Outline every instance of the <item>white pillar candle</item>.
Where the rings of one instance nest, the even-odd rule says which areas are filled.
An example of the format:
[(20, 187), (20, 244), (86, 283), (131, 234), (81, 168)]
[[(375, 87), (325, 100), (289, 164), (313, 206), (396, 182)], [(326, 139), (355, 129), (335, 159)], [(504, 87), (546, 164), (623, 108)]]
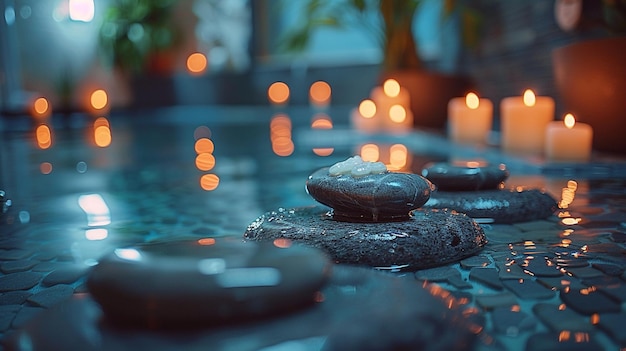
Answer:
[(531, 90), (526, 90), (523, 97), (508, 97), (503, 99), (501, 103), (501, 143), (503, 150), (516, 153), (541, 154), (544, 150), (545, 130), (547, 126), (554, 118), (554, 114), (555, 106), (554, 101), (551, 97), (541, 96), (535, 96)]
[(590, 160), (592, 145), (593, 131), (590, 125), (583, 123), (577, 123), (571, 114), (567, 114), (562, 122), (560, 121), (551, 122), (547, 127), (545, 134), (546, 141), (545, 150), (546, 158), (553, 161), (586, 162)]
[(372, 100), (376, 105), (377, 111), (377, 115), (382, 122), (382, 125), (386, 128), (394, 128), (391, 120), (389, 112), (392, 106), (397, 105), (403, 106), (406, 110), (410, 110), (410, 96), (408, 91), (402, 88), (396, 80), (392, 79), (389, 79), (384, 82), (382, 87), (380, 86), (374, 88), (371, 92), (370, 96)]
[(493, 103), (488, 99), (484, 98), (480, 98), (474, 93), (468, 93), (466, 97), (460, 97), (451, 99), (448, 104), (448, 120), (449, 136), (451, 140), (458, 143), (473, 144), (485, 143), (492, 126), (493, 112)]

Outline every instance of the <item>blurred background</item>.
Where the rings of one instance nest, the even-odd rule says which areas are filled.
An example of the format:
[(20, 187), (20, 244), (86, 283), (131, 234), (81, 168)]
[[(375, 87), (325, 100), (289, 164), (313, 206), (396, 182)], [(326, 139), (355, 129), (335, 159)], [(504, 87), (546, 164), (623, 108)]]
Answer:
[(555, 83), (552, 49), (587, 39), (607, 37), (616, 35), (603, 24), (606, 4), (623, 6), (623, 2), (594, 0), (540, 0), (528, 1), (472, 0), (373, 1), (363, 0), (299, 0), (293, 1), (261, 0), (0, 0), (3, 18), (0, 22), (0, 106), (4, 114), (20, 113), (29, 108), (36, 97), (45, 97), (55, 112), (87, 109), (90, 94), (96, 89), (106, 90), (111, 108), (138, 108), (195, 104), (231, 104), (244, 105), (267, 104), (267, 87), (274, 81), (284, 81), (291, 87), (290, 104), (308, 104), (310, 83), (320, 80), (328, 82), (333, 89), (333, 104), (358, 104), (381, 79), (385, 72), (406, 68), (407, 63), (389, 62), (390, 52), (389, 38), (400, 38), (402, 34), (389, 26), (390, 19), (407, 28), (414, 37), (419, 69), (461, 79), (460, 90), (473, 89), (497, 102), (504, 96), (520, 95), (528, 86), (541, 95), (549, 95), (557, 98), (557, 114), (563, 109)]

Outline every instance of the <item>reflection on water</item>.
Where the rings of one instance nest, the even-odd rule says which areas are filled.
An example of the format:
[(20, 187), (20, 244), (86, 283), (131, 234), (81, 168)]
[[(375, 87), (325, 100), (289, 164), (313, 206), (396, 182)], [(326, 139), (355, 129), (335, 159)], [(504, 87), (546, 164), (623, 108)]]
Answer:
[(292, 125), (290, 117), (282, 112), (273, 116), (270, 122), (270, 139), (273, 151), (276, 155), (284, 157), (289, 156), (293, 153), (295, 148), (292, 139)]
[(36, 138), (37, 143), (39, 148), (44, 149), (48, 149), (52, 144), (52, 134), (51, 130), (49, 126), (45, 124), (42, 124), (37, 127), (35, 132)]
[[(333, 123), (331, 117), (324, 113), (318, 113), (313, 116), (311, 124), (311, 129), (318, 130), (329, 130), (333, 128)], [(334, 147), (315, 147), (311, 149), (316, 155), (324, 157), (329, 156), (334, 152)]]
[(104, 117), (100, 117), (95, 120), (93, 125), (94, 135), (94, 143), (99, 147), (104, 148), (110, 146), (112, 140), (112, 136), (110, 127), (108, 119)]
[[(211, 135), (211, 130), (205, 126), (199, 126), (194, 131), (194, 139), (195, 137), (194, 149), (196, 153), (195, 164), (196, 168), (201, 171), (209, 171), (215, 168), (216, 160), (213, 154), (215, 146), (212, 140), (210, 139)], [(200, 186), (203, 190), (210, 191), (215, 190), (219, 185), (220, 179), (216, 174), (210, 173), (201, 175), (200, 180)]]
[(411, 168), (411, 161), (413, 156), (404, 144), (391, 144), (393, 145), (368, 143), (361, 146), (358, 152), (362, 159), (369, 162), (381, 162), (385, 164), (388, 170), (398, 172), (409, 172)]

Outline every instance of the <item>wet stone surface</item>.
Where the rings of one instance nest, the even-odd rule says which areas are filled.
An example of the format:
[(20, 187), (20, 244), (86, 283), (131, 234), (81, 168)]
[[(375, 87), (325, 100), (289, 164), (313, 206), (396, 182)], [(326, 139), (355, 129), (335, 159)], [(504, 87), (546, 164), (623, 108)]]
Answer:
[(310, 175), (306, 182), (307, 192), (320, 203), (333, 208), (334, 212), (334, 218), (338, 220), (364, 222), (379, 222), (403, 220), (407, 219), (410, 211), (419, 208), (428, 200), (431, 190), (431, 183), (424, 178), (416, 174), (387, 172), (379, 174), (371, 174), (360, 177), (354, 177), (350, 175), (343, 175), (333, 176), (329, 174), (328, 168), (323, 168)]
[(556, 200), (550, 195), (539, 190), (532, 189), (523, 191), (511, 190), (487, 190), (471, 192), (450, 192), (436, 191), (432, 192), (430, 198), (423, 208), (448, 208), (464, 213), (482, 223), (510, 223), (530, 221), (550, 217), (557, 209)]
[(115, 323), (155, 327), (177, 327), (232, 323), (236, 321), (249, 320), (291, 312), (313, 303), (316, 292), (324, 286), (330, 272), (330, 261), (320, 251), (291, 244), (288, 240), (274, 243), (243, 243), (239, 238), (207, 238), (194, 241), (159, 242), (118, 249), (103, 258), (88, 276), (87, 285), (90, 292), (102, 307), (107, 318)]
[(329, 209), (321, 206), (315, 206), (268, 212), (249, 225), (244, 235), (245, 240), (260, 241), (272, 241), (278, 239), (287, 239), (320, 249), (325, 252), (337, 263), (354, 264), (391, 269), (395, 267), (413, 270), (441, 265), (450, 262), (454, 262), (479, 252), (486, 243), (483, 229), (465, 215), (442, 210), (415, 210), (410, 220), (385, 223), (352, 223), (335, 221), (329, 213)]
[(262, 323), (245, 323), (241, 325), (222, 325), (218, 328), (192, 328), (185, 330), (165, 330), (135, 329), (131, 332), (120, 332), (119, 328), (103, 321), (104, 313), (96, 302), (88, 297), (75, 298), (47, 311), (36, 318), (8, 340), (9, 349), (13, 349), (25, 338), (30, 341), (30, 351), (79, 349), (84, 351), (99, 350), (137, 350), (206, 349), (207, 345), (214, 350), (270, 350), (272, 346), (292, 350), (373, 350), (414, 349), (416, 345), (426, 345), (437, 350), (470, 350), (478, 342), (476, 334), (471, 331), (484, 328), (481, 318), (463, 318), (463, 304), (436, 286), (424, 288), (413, 281), (399, 278), (369, 269), (345, 266), (335, 266), (326, 285), (318, 293), (315, 303), (300, 313), (294, 313), (285, 318), (276, 315)]
[(494, 165), (474, 165), (471, 163), (463, 165), (458, 165), (447, 163), (436, 163), (428, 165), (423, 169), (421, 174), (435, 185), (439, 191), (471, 191), (493, 189), (499, 189), (502, 184), (509, 176), (509, 172), (504, 164)]

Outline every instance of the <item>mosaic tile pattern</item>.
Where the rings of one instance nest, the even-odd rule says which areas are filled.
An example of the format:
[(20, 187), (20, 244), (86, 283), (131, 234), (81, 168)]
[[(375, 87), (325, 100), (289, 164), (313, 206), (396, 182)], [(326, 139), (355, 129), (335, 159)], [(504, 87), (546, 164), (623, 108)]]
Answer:
[[(5, 338), (68, 297), (86, 292), (85, 277), (101, 256), (120, 246), (149, 241), (242, 235), (247, 225), (261, 214), (280, 206), (288, 208), (315, 204), (304, 190), (304, 182), (309, 172), (356, 154), (363, 143), (379, 144), (384, 156), (385, 144), (405, 144), (411, 152), (405, 170), (417, 171), (425, 162), (446, 159), (446, 150), (432, 150), (446, 143), (421, 144), (421, 134), (391, 137), (365, 137), (337, 127), (336, 134), (318, 134), (313, 138), (308, 124), (313, 111), (293, 111), (292, 138), (296, 148), (291, 156), (281, 157), (272, 152), (269, 127), (272, 111), (211, 110), (186, 119), (180, 111), (143, 116), (133, 120), (111, 117), (113, 144), (103, 149), (92, 144), (90, 137), (90, 117), (84, 115), (79, 122), (52, 120), (53, 142), (49, 149), (38, 149), (30, 123), (15, 122), (15, 127), (4, 129), (0, 143), (1, 188), (13, 205), (0, 218), (0, 337)], [(400, 274), (400, 279), (410, 279), (428, 288), (439, 287), (456, 297), (468, 316), (484, 321), (479, 332), (482, 350), (570, 350), (578, 346), (589, 350), (626, 348), (625, 312), (626, 292), (626, 178), (555, 174), (553, 165), (548, 176), (533, 168), (531, 174), (524, 174), (515, 162), (504, 158), (494, 161), (514, 163), (506, 186), (541, 187), (561, 200), (561, 210), (546, 220), (512, 224), (481, 224), (490, 242), (479, 255), (442, 267)], [(214, 144), (215, 168), (203, 172), (195, 167), (194, 132), (201, 126), (209, 127)], [(110, 223), (99, 223), (78, 206), (80, 195), (98, 194), (108, 206)], [(219, 175), (219, 185), (213, 192), (201, 189), (200, 176), (210, 173)], [(331, 156), (318, 156), (313, 149), (318, 145), (335, 148)], [(311, 341), (305, 349), (319, 349), (320, 343)], [(147, 120), (157, 121), (156, 125), (145, 126)], [(233, 120), (221, 119), (227, 113)]]

